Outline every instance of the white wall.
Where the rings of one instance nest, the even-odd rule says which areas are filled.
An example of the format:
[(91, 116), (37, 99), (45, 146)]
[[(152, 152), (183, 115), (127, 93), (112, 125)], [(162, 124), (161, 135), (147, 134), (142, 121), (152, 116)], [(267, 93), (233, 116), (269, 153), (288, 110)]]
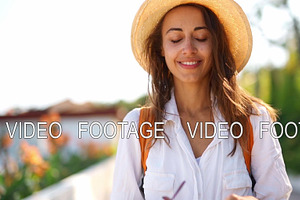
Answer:
[(115, 157), (112, 157), (83, 171), (69, 177), (63, 180), (58, 183), (53, 185), (26, 198), (23, 200), (105, 200), (110, 199), (110, 195), (112, 187), (113, 174), (115, 161)]

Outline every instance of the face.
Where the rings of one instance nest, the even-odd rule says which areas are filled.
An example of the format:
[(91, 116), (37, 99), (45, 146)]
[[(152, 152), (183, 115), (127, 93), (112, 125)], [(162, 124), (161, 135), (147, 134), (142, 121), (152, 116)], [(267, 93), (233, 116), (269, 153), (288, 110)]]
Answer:
[(165, 58), (166, 63), (174, 78), (174, 83), (176, 86), (176, 82), (195, 83), (200, 83), (203, 81), (208, 80), (208, 77), (211, 67), (212, 42), (211, 35), (207, 27), (202, 13), (200, 9), (192, 6), (181, 6), (172, 10), (166, 15), (162, 25), (162, 54)]

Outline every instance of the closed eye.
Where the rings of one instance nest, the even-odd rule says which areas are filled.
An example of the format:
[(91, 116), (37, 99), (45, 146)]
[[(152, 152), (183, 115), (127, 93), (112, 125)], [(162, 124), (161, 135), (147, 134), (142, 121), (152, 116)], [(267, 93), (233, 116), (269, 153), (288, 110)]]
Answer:
[(204, 42), (208, 39), (206, 38), (202, 39), (198, 39), (196, 38), (197, 41), (202, 42)]
[(180, 39), (176, 40), (171, 40), (172, 43), (177, 43), (181, 41), (183, 39)]

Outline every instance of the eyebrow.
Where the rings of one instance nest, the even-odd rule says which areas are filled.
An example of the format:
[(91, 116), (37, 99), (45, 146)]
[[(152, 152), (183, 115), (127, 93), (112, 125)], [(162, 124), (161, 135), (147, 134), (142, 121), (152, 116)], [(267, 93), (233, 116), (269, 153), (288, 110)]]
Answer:
[[(171, 31), (184, 31), (180, 28), (170, 28), (166, 33), (166, 34), (170, 32)], [(195, 26), (194, 31), (205, 29), (209, 29), (205, 26), (201, 26), (200, 27), (196, 27)]]

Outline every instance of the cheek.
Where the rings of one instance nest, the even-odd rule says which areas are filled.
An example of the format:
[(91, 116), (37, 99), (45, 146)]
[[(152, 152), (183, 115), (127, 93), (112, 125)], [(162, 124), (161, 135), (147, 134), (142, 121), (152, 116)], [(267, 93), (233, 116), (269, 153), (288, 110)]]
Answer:
[(176, 56), (176, 52), (177, 52), (175, 48), (173, 46), (166, 44), (164, 44), (163, 47), (163, 54), (165, 58), (166, 61), (169, 62), (172, 60), (174, 60)]
[(203, 56), (208, 57), (212, 55), (212, 47), (211, 43), (206, 43), (208, 44), (203, 45), (199, 48)]
[(165, 51), (165, 61), (168, 68), (171, 72), (172, 73), (173, 73), (176, 67), (175, 68), (176, 63), (175, 65), (176, 56), (174, 52), (170, 49), (166, 48)]

